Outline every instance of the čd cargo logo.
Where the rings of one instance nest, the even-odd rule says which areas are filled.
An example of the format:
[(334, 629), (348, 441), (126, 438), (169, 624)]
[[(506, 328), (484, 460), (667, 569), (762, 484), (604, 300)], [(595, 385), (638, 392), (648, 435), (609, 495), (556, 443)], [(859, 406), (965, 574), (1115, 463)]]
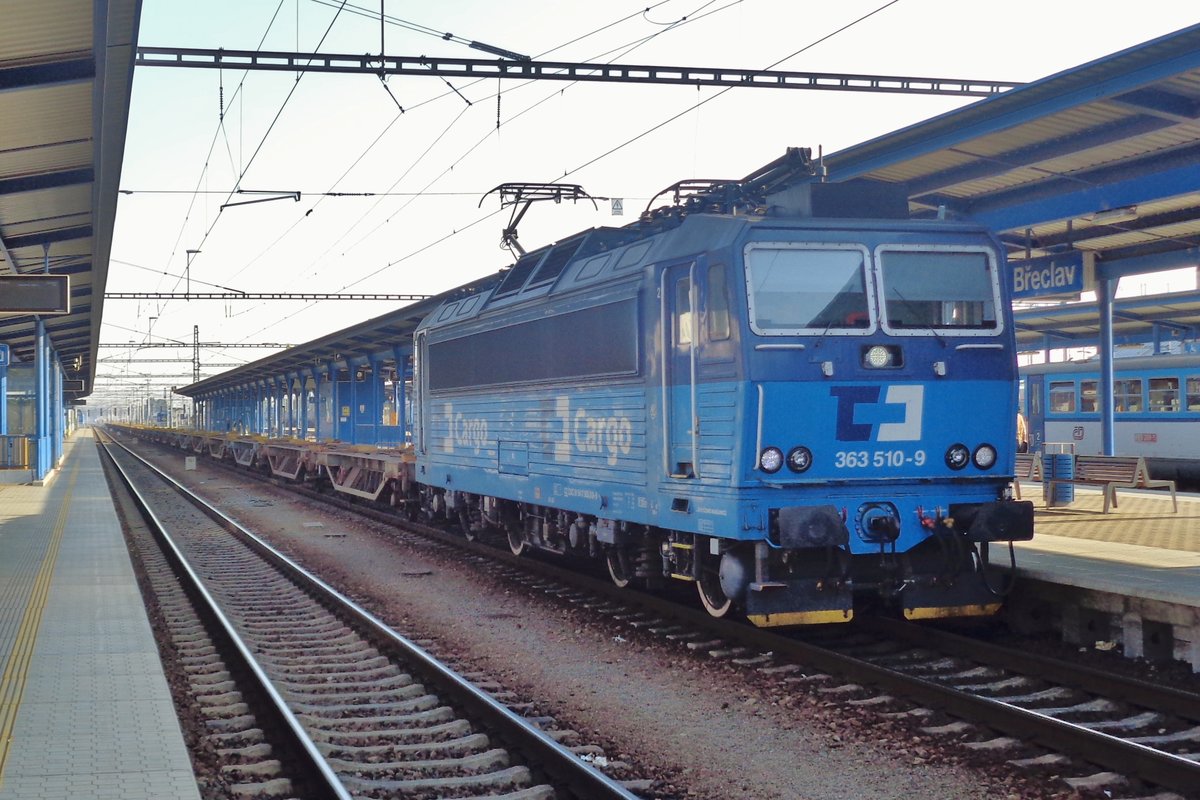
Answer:
[(853, 442), (896, 442), (921, 440), (924, 385), (893, 385), (888, 387), (874, 386), (835, 386), (830, 389), (831, 395), (837, 399), (836, 437), (838, 441)]

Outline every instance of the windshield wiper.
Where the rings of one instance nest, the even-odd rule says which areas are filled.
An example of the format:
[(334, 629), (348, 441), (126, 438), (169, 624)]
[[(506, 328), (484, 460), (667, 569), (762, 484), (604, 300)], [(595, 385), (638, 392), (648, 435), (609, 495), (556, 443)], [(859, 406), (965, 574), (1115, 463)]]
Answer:
[[(915, 304), (907, 299), (898, 289), (892, 288), (887, 291), (894, 294), (905, 306), (914, 311), (919, 310)], [(930, 325), (923, 328), (929, 331), (944, 349), (948, 346), (946, 340), (938, 332), (934, 326)], [(913, 326), (914, 329), (922, 330), (922, 326)], [(887, 298), (885, 294), (885, 307), (886, 309)], [(900, 327), (910, 327), (905, 324)]]

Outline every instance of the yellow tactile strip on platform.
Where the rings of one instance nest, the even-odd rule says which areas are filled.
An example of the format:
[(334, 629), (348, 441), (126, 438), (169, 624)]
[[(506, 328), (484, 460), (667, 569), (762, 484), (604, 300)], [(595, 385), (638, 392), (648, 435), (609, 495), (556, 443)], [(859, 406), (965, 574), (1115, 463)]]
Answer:
[(1169, 494), (1164, 491), (1147, 491), (1117, 490), (1118, 507), (1102, 514), (1103, 498), (1099, 491), (1082, 490), (1076, 486), (1074, 501), (1068, 505), (1047, 508), (1036, 486), (1023, 495), (1035, 503), (1035, 537), (1040, 534), (1200, 553), (1200, 498), (1180, 495), (1178, 499), (1179, 512), (1173, 512)]

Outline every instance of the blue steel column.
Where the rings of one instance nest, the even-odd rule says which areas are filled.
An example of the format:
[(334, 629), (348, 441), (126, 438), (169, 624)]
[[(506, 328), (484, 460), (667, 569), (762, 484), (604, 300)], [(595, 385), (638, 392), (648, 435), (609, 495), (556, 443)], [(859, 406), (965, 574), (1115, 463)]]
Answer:
[(254, 404), (253, 417), (252, 421), (253, 427), (253, 431), (255, 435), (264, 435), (263, 417), (261, 382), (256, 381), (253, 386)]
[(378, 444), (380, 440), (380, 428), (382, 417), (383, 399), (382, 395), (383, 383), (379, 368), (379, 362), (373, 354), (368, 360), (370, 371), (370, 409), (372, 413), (372, 444)]
[(286, 399), (287, 409), (283, 430), (286, 436), (294, 438), (295, 434), (294, 393), (294, 388), (291, 376), (285, 373), (282, 377), (282, 383), (283, 395)]
[(281, 438), (283, 435), (284, 424), (283, 409), (283, 388), (276, 379), (272, 379), (269, 385), (270, 387), (271, 433), (272, 438)]
[(350, 432), (349, 442), (352, 444), (358, 444), (357, 426), (358, 402), (358, 382), (356, 378), (354, 365), (352, 360), (348, 360), (348, 374), (350, 389), (350, 413), (348, 417), (348, 421), (350, 428)]
[(405, 404), (406, 400), (405, 394), (406, 366), (407, 357), (404, 352), (398, 347), (393, 349), (393, 354), (395, 358), (397, 378), (394, 385), (394, 401), (396, 409), (396, 419), (399, 432), (399, 446), (404, 447), (408, 440), (407, 424)]
[(35, 429), (37, 456), (34, 478), (38, 480), (43, 479), (47, 472), (45, 466), (49, 454), (46, 446), (47, 412), (46, 408), (48, 389), (46, 376), (47, 368), (46, 337), (44, 321), (37, 319), (35, 326)]
[(277, 434), (281, 439), (287, 434), (287, 412), (285, 412), (285, 404), (287, 401), (288, 388), (286, 384), (286, 379), (277, 380)]
[(1101, 432), (1102, 455), (1115, 455), (1114, 407), (1113, 402), (1113, 302), (1119, 278), (1100, 278), (1097, 282), (1097, 290), (1099, 321), (1099, 351), (1101, 363), (1101, 377), (1099, 391), (1102, 427)]
[(51, 375), (52, 381), (51, 398), (53, 415), (51, 432), (53, 449), (52, 465), (56, 466), (60, 464), (63, 454), (63, 438), (65, 426), (63, 392), (63, 373), (58, 353), (52, 350), (53, 357), (51, 361), (52, 370)]
[(311, 368), (310, 372), (314, 385), (314, 403), (316, 407), (314, 417), (314, 439), (319, 442), (321, 439), (321, 421), (322, 413), (321, 390), (321, 380), (319, 371), (315, 368)]
[(8, 385), (7, 366), (0, 365), (0, 435), (8, 435), (8, 422), (7, 403)]
[(307, 441), (309, 405), (308, 403), (307, 380), (307, 375), (298, 372), (298, 378), (300, 385), (300, 431), (299, 438)]

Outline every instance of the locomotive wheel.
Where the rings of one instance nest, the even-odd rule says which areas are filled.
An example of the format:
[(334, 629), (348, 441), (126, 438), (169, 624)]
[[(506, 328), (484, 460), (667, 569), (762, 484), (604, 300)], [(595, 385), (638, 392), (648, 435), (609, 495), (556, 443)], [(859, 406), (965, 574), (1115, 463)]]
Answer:
[(520, 556), (525, 552), (526, 544), (523, 533), (520, 529), (515, 529), (510, 527), (507, 531), (507, 538), (511, 552), (516, 556)]
[(467, 509), (459, 509), (458, 515), (461, 529), (466, 540), (470, 542), (475, 541), (477, 537), (476, 532), (472, 529), (471, 516)]
[(607, 552), (606, 559), (609, 574), (614, 584), (620, 588), (627, 588), (632, 581), (632, 576), (627, 553), (620, 548), (610, 547)]
[(700, 573), (696, 583), (699, 597), (703, 606), (710, 615), (715, 618), (724, 618), (732, 608), (734, 602), (725, 593), (720, 584), (719, 575), (719, 559), (714, 559), (710, 557), (701, 557), (700, 566)]

